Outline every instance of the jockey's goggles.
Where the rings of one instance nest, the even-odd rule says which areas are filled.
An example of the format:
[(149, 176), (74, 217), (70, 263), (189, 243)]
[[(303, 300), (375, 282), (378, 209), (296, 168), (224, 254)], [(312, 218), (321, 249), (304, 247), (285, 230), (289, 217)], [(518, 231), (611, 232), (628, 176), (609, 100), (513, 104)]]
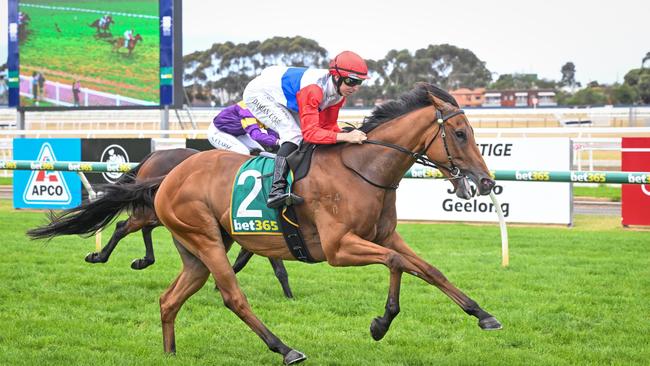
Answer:
[(344, 84), (347, 86), (352, 87), (360, 85), (363, 83), (363, 80), (361, 79), (352, 78), (348, 77), (346, 77), (342, 79)]

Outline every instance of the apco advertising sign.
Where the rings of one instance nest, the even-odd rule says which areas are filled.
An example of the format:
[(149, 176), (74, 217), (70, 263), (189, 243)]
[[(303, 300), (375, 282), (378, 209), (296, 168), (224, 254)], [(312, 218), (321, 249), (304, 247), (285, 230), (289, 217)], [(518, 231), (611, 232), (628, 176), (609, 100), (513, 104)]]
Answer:
[(81, 203), (81, 183), (77, 173), (46, 170), (54, 161), (80, 161), (80, 139), (13, 139), (13, 149), (14, 159), (34, 161), (32, 169), (45, 168), (45, 170), (19, 171), (14, 171), (13, 188), (13, 200), (15, 208), (37, 208), (60, 209), (76, 207)]
[[(135, 139), (123, 139), (107, 138), (105, 139), (82, 139), (81, 145), (82, 157), (82, 161), (93, 161), (118, 164), (139, 162), (147, 155), (151, 152), (151, 138)], [(105, 172), (100, 174), (87, 174), (86, 176), (91, 184), (100, 184), (115, 183), (121, 178), (124, 173), (120, 172)]]
[[(435, 179), (403, 179), (397, 191), (397, 217), (402, 220), (469, 221), (496, 222), (498, 218), (495, 207), (489, 196), (477, 196), (476, 188), (472, 186), (472, 198), (465, 200), (456, 197), (451, 183), (447, 180)], [(543, 181), (548, 179), (544, 171), (563, 171), (570, 170), (571, 162), (571, 143), (569, 138), (488, 138), (478, 140), (477, 143), (489, 170), (533, 170), (530, 177), (522, 178), (533, 181)], [(497, 181), (493, 191), (501, 207), (507, 222), (532, 223), (567, 224), (572, 223), (571, 204), (571, 183)]]
[[(650, 225), (650, 174), (644, 178), (643, 176), (637, 177), (638, 181), (629, 183), (637, 183), (635, 184), (622, 184), (622, 204), (621, 208), (622, 220), (622, 225)], [(632, 138), (622, 137), (622, 171), (650, 172), (650, 138)]]

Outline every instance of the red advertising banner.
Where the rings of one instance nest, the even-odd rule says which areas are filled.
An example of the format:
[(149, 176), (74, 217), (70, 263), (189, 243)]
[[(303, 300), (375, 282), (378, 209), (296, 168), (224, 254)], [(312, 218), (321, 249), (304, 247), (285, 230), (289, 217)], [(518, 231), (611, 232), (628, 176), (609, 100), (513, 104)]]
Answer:
[[(631, 225), (643, 225), (650, 226), (650, 173), (646, 176), (637, 177), (638, 181), (637, 184), (622, 184), (622, 223), (624, 226)], [(650, 137), (632, 138), (622, 137), (622, 171), (650, 172)]]

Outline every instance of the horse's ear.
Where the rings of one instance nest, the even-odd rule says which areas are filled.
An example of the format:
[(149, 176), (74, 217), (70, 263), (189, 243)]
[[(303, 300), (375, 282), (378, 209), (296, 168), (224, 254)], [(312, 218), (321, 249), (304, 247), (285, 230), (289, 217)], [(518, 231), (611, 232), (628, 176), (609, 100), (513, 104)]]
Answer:
[(432, 104), (436, 109), (441, 110), (444, 108), (445, 104), (445, 102), (438, 98), (433, 94), (431, 92), (427, 92), (428, 96), (430, 99), (432, 103)]

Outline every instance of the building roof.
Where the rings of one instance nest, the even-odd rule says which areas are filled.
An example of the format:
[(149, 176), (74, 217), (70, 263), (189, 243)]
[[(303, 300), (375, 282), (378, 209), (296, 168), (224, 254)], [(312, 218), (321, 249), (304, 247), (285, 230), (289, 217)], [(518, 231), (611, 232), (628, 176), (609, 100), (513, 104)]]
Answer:
[(464, 88), (460, 88), (458, 89), (449, 91), (450, 94), (482, 94), (485, 92), (485, 88), (478, 88), (474, 89)]

